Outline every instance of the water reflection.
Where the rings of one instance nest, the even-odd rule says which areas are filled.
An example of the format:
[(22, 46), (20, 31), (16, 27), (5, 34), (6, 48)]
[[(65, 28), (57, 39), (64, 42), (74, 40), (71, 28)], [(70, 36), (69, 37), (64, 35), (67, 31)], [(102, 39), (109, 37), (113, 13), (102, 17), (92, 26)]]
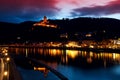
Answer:
[(28, 49), (26, 47), (25, 51), (26, 50), (25, 54), (26, 52), (26, 57), (28, 57)]
[[(52, 49), (34, 48), (10, 48), (8, 52), (17, 55), (22, 55), (26, 57), (29, 57), (37, 59), (39, 61), (43, 62), (48, 65), (65, 75), (65, 76), (69, 78), (69, 80), (78, 80), (80, 77), (83, 80), (118, 80), (118, 79), (120, 75), (120, 53), (116, 53), (98, 52), (87, 51), (73, 50), (68, 50)], [(50, 74), (49, 70), (47, 70), (43, 67), (38, 66), (34, 66), (34, 70), (36, 70), (43, 71), (44, 75), (45, 76), (50, 75), (49, 72)], [(55, 79), (47, 79), (50, 80), (57, 80)], [(24, 74), (28, 73), (26, 72), (27, 73), (22, 73)], [(33, 76), (35, 74), (34, 72)], [(26, 78), (25, 80), (27, 80)], [(45, 80), (47, 80), (46, 78)]]
[(58, 65), (59, 63), (69, 65), (67, 64), (71, 65), (75, 65), (80, 66), (85, 65), (87, 68), (87, 65), (91, 64), (91, 65), (95, 66), (93, 65), (102, 66), (106, 67), (107, 65), (120, 64), (120, 55), (119, 53), (115, 53), (99, 52), (100, 53), (95, 52), (91, 52), (75, 50), (65, 50), (55, 49), (51, 49), (35, 48), (11, 48), (9, 49), (10, 53), (16, 53), (16, 55), (24, 55), (26, 57), (30, 57), (35, 58), (41, 60), (43, 60), (49, 62), (56, 62)]
[(73, 59), (74, 59), (79, 55), (79, 51), (75, 50), (66, 50), (66, 52), (67, 56)]
[(35, 72), (36, 71), (39, 71), (44, 73), (44, 77), (47, 77), (49, 70), (47, 68), (43, 67), (34, 67)]

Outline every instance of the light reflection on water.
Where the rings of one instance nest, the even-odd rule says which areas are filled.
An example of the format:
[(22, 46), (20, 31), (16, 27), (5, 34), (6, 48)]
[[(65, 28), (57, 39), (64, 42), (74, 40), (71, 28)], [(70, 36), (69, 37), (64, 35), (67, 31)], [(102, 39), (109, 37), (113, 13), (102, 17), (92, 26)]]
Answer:
[(25, 55), (23, 56), (28, 57), (35, 58), (43, 62), (57, 70), (63, 74), (71, 80), (76, 80), (80, 78), (80, 79), (85, 80), (117, 80), (119, 78), (120, 74), (120, 55), (119, 53), (115, 53), (99, 52), (94, 52), (88, 51), (90, 52), (85, 51), (73, 50), (69, 50), (51, 49), (33, 48), (10, 48), (9, 51), (11, 53), (16, 53), (18, 55)]

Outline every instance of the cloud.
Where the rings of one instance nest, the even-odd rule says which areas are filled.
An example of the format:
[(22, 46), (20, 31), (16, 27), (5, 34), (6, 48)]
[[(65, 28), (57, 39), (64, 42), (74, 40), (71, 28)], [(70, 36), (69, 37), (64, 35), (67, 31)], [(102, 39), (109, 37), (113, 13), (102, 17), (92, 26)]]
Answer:
[(39, 19), (45, 15), (47, 15), (49, 17), (54, 16), (58, 9), (55, 7), (55, 4), (58, 2), (55, 0), (1, 0), (0, 3), (0, 14), (1, 12), (0, 16), (0, 20), (3, 21), (12, 21), (12, 19), (14, 23), (15, 18), (17, 22), (17, 19), (19, 23), (19, 21), (30, 20), (35, 20)]
[(0, 6), (3, 7), (11, 8), (15, 8), (18, 7), (16, 8), (21, 7), (25, 7), (29, 6), (34, 7), (41, 7), (42, 9), (42, 7), (46, 8), (50, 7), (50, 8), (54, 7), (54, 5), (58, 2), (55, 0), (1, 0), (0, 2)]
[[(66, 18), (70, 18), (77, 17), (77, 15), (80, 15), (79, 10), (79, 9), (83, 8), (87, 8), (97, 6), (103, 6), (112, 1), (114, 0), (59, 0), (57, 4), (56, 3), (56, 7), (60, 9), (58, 13), (58, 18), (64, 18), (62, 17)], [(78, 12), (77, 10), (75, 11), (73, 10), (78, 9)]]
[(89, 15), (94, 16), (108, 15), (113, 14), (120, 13), (120, 1), (118, 0), (117, 1), (113, 1), (108, 3), (108, 4), (102, 6), (98, 6), (86, 7), (74, 9), (72, 13), (71, 11), (72, 16), (89, 16), (87, 15), (91, 16)]
[(120, 1), (118, 0), (117, 1), (113, 0), (0, 0), (0, 21), (6, 21), (11, 22), (9, 21), (16, 22), (21, 22), (27, 20), (39, 20), (45, 15), (49, 17), (47, 18), (71, 18), (79, 16), (96, 16), (107, 15), (111, 14), (120, 13)]

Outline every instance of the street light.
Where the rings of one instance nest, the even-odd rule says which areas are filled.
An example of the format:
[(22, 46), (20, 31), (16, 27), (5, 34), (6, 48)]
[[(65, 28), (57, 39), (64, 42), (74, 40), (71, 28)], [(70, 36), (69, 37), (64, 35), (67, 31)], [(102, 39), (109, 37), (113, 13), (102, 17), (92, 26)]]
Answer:
[(7, 53), (3, 54), (6, 56), (9, 54)]
[(4, 76), (7, 76), (8, 74), (8, 72), (6, 70), (4, 73)]
[(8, 61), (10, 61), (10, 58), (8, 57), (5, 59)]

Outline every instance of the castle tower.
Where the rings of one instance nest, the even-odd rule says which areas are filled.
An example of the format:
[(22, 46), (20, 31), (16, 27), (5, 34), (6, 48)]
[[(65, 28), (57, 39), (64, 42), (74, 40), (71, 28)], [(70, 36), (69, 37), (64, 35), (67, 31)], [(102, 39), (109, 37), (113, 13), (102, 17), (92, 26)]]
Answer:
[(47, 17), (45, 15), (43, 21), (44, 23), (48, 22), (47, 19)]

